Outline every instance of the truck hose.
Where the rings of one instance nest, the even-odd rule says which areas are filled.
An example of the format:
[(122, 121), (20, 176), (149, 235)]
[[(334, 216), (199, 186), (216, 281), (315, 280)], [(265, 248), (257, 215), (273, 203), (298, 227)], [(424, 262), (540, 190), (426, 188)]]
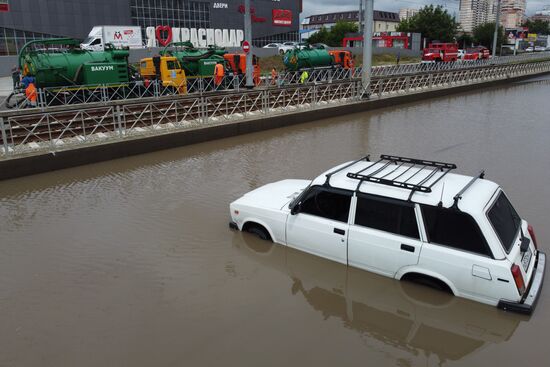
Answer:
[(4, 103), (6, 107), (6, 108), (11, 109), (18, 107), (20, 107), (26, 100), (26, 98), (22, 98), (20, 101), (16, 100), (13, 104), (11, 101), (14, 96), (23, 97), (25, 97), (24, 96), (23, 92), (17, 91), (13, 91), (6, 99)]

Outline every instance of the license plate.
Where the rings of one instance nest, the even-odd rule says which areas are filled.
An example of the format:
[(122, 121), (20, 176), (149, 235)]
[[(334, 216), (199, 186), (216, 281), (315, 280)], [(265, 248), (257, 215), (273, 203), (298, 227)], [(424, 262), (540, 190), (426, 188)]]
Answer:
[(527, 272), (531, 259), (532, 255), (532, 253), (531, 249), (528, 249), (523, 255), (522, 260), (521, 260), (524, 271)]

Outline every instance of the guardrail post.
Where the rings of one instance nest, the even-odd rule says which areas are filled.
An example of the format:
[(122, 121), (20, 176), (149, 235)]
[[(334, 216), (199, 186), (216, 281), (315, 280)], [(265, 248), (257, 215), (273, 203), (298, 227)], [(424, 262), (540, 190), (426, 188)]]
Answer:
[(0, 127), (3, 144), (4, 149), (6, 156), (9, 152), (9, 148), (7, 140), (6, 128), (4, 122), (4, 118), (2, 117), (0, 117)]
[(117, 119), (117, 124), (119, 136), (122, 137), (124, 133), (123, 131), (122, 122), (122, 115), (120, 105), (117, 105), (115, 109), (115, 115)]

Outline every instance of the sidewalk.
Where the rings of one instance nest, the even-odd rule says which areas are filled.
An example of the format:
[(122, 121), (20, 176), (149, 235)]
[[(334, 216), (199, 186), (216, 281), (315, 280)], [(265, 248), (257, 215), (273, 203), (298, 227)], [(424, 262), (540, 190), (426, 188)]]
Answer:
[(5, 97), (9, 95), (13, 90), (13, 85), (11, 76), (9, 77), (1, 77), (0, 80), (0, 97)]

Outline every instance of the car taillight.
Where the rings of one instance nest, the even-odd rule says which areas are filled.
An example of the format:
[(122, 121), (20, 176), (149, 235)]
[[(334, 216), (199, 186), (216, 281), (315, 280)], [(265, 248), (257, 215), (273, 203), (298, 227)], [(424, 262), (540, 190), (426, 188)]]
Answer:
[(523, 294), (525, 290), (525, 286), (523, 278), (521, 274), (521, 271), (518, 265), (514, 264), (513, 264), (511, 268), (511, 271), (517, 288), (521, 296)]
[(533, 226), (532, 225), (528, 225), (528, 231), (536, 249), (538, 250), (538, 246), (537, 242), (536, 237)]

